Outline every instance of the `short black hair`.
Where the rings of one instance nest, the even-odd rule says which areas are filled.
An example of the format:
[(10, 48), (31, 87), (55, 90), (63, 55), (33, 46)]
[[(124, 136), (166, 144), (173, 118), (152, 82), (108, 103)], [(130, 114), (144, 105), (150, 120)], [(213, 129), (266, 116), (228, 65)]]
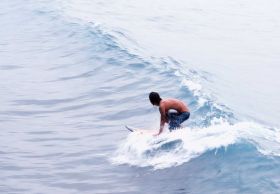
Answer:
[(163, 100), (159, 97), (161, 96), (156, 92), (150, 92), (149, 97), (150, 101), (152, 105), (159, 105), (161, 100)]

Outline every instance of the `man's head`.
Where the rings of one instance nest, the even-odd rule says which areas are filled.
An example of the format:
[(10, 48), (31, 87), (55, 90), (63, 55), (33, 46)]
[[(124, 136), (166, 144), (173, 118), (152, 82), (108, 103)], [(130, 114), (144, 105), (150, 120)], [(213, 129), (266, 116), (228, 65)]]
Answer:
[(162, 100), (157, 92), (152, 92), (149, 94), (149, 98), (152, 105), (160, 106), (159, 105), (161, 100)]

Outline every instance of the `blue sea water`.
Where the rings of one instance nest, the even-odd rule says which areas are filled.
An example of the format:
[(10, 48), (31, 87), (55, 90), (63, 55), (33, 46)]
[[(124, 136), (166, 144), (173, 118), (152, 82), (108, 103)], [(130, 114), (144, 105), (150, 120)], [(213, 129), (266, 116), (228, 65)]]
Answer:
[[(0, 2), (0, 99), (1, 103), (0, 116), (1, 123), (0, 146), (0, 193), (123, 193), (279, 193), (280, 183), (280, 131), (278, 122), (279, 114), (279, 50), (277, 46), (279, 38), (279, 19), (277, 13), (277, 1), (273, 1), (273, 6), (264, 6), (259, 0), (253, 5), (251, 1), (238, 2), (239, 10), (251, 7), (246, 14), (236, 12), (237, 4), (214, 1), (210, 4), (205, 2), (186, 1), (190, 7), (186, 8), (184, 2), (135, 1), (39, 0), (17, 0), (11, 1), (5, 0)], [(127, 124), (147, 129), (157, 129), (159, 122), (159, 112), (149, 104), (148, 95), (150, 91), (159, 91), (163, 98), (172, 97), (184, 100), (191, 108), (191, 117), (185, 124), (184, 128), (171, 133), (167, 132), (156, 138), (149, 134), (129, 133), (123, 126)], [(231, 20), (231, 25), (223, 25), (222, 20)], [(254, 23), (253, 15), (258, 19), (258, 24)], [(186, 40), (192, 44), (184, 47)], [(232, 36), (228, 35), (229, 30), (234, 32)], [(205, 10), (203, 3), (210, 8)], [(189, 18), (190, 22), (183, 22)]]

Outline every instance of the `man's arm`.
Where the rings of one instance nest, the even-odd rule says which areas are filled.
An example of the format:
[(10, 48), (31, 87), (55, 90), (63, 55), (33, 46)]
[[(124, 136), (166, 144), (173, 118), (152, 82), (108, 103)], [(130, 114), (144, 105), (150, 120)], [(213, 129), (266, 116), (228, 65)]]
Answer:
[(167, 120), (165, 112), (165, 107), (163, 106), (162, 105), (159, 109), (161, 117), (160, 120), (160, 127), (159, 132), (155, 135), (157, 135), (161, 134), (164, 128), (165, 122), (167, 122)]

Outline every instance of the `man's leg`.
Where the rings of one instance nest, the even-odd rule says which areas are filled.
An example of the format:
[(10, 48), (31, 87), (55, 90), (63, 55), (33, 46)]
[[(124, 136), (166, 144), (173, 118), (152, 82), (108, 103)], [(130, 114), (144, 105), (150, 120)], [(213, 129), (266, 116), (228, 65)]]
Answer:
[(171, 131), (181, 127), (181, 125), (180, 124), (187, 120), (189, 118), (190, 114), (189, 112), (185, 112), (180, 114), (176, 113), (170, 113), (168, 114), (169, 120), (169, 130)]
[(178, 119), (178, 113), (168, 113), (169, 123), (169, 129), (170, 131), (174, 130), (179, 127), (180, 127), (180, 121)]
[(185, 112), (181, 113), (178, 117), (179, 125), (188, 119), (189, 119), (190, 115), (190, 113), (188, 112)]

